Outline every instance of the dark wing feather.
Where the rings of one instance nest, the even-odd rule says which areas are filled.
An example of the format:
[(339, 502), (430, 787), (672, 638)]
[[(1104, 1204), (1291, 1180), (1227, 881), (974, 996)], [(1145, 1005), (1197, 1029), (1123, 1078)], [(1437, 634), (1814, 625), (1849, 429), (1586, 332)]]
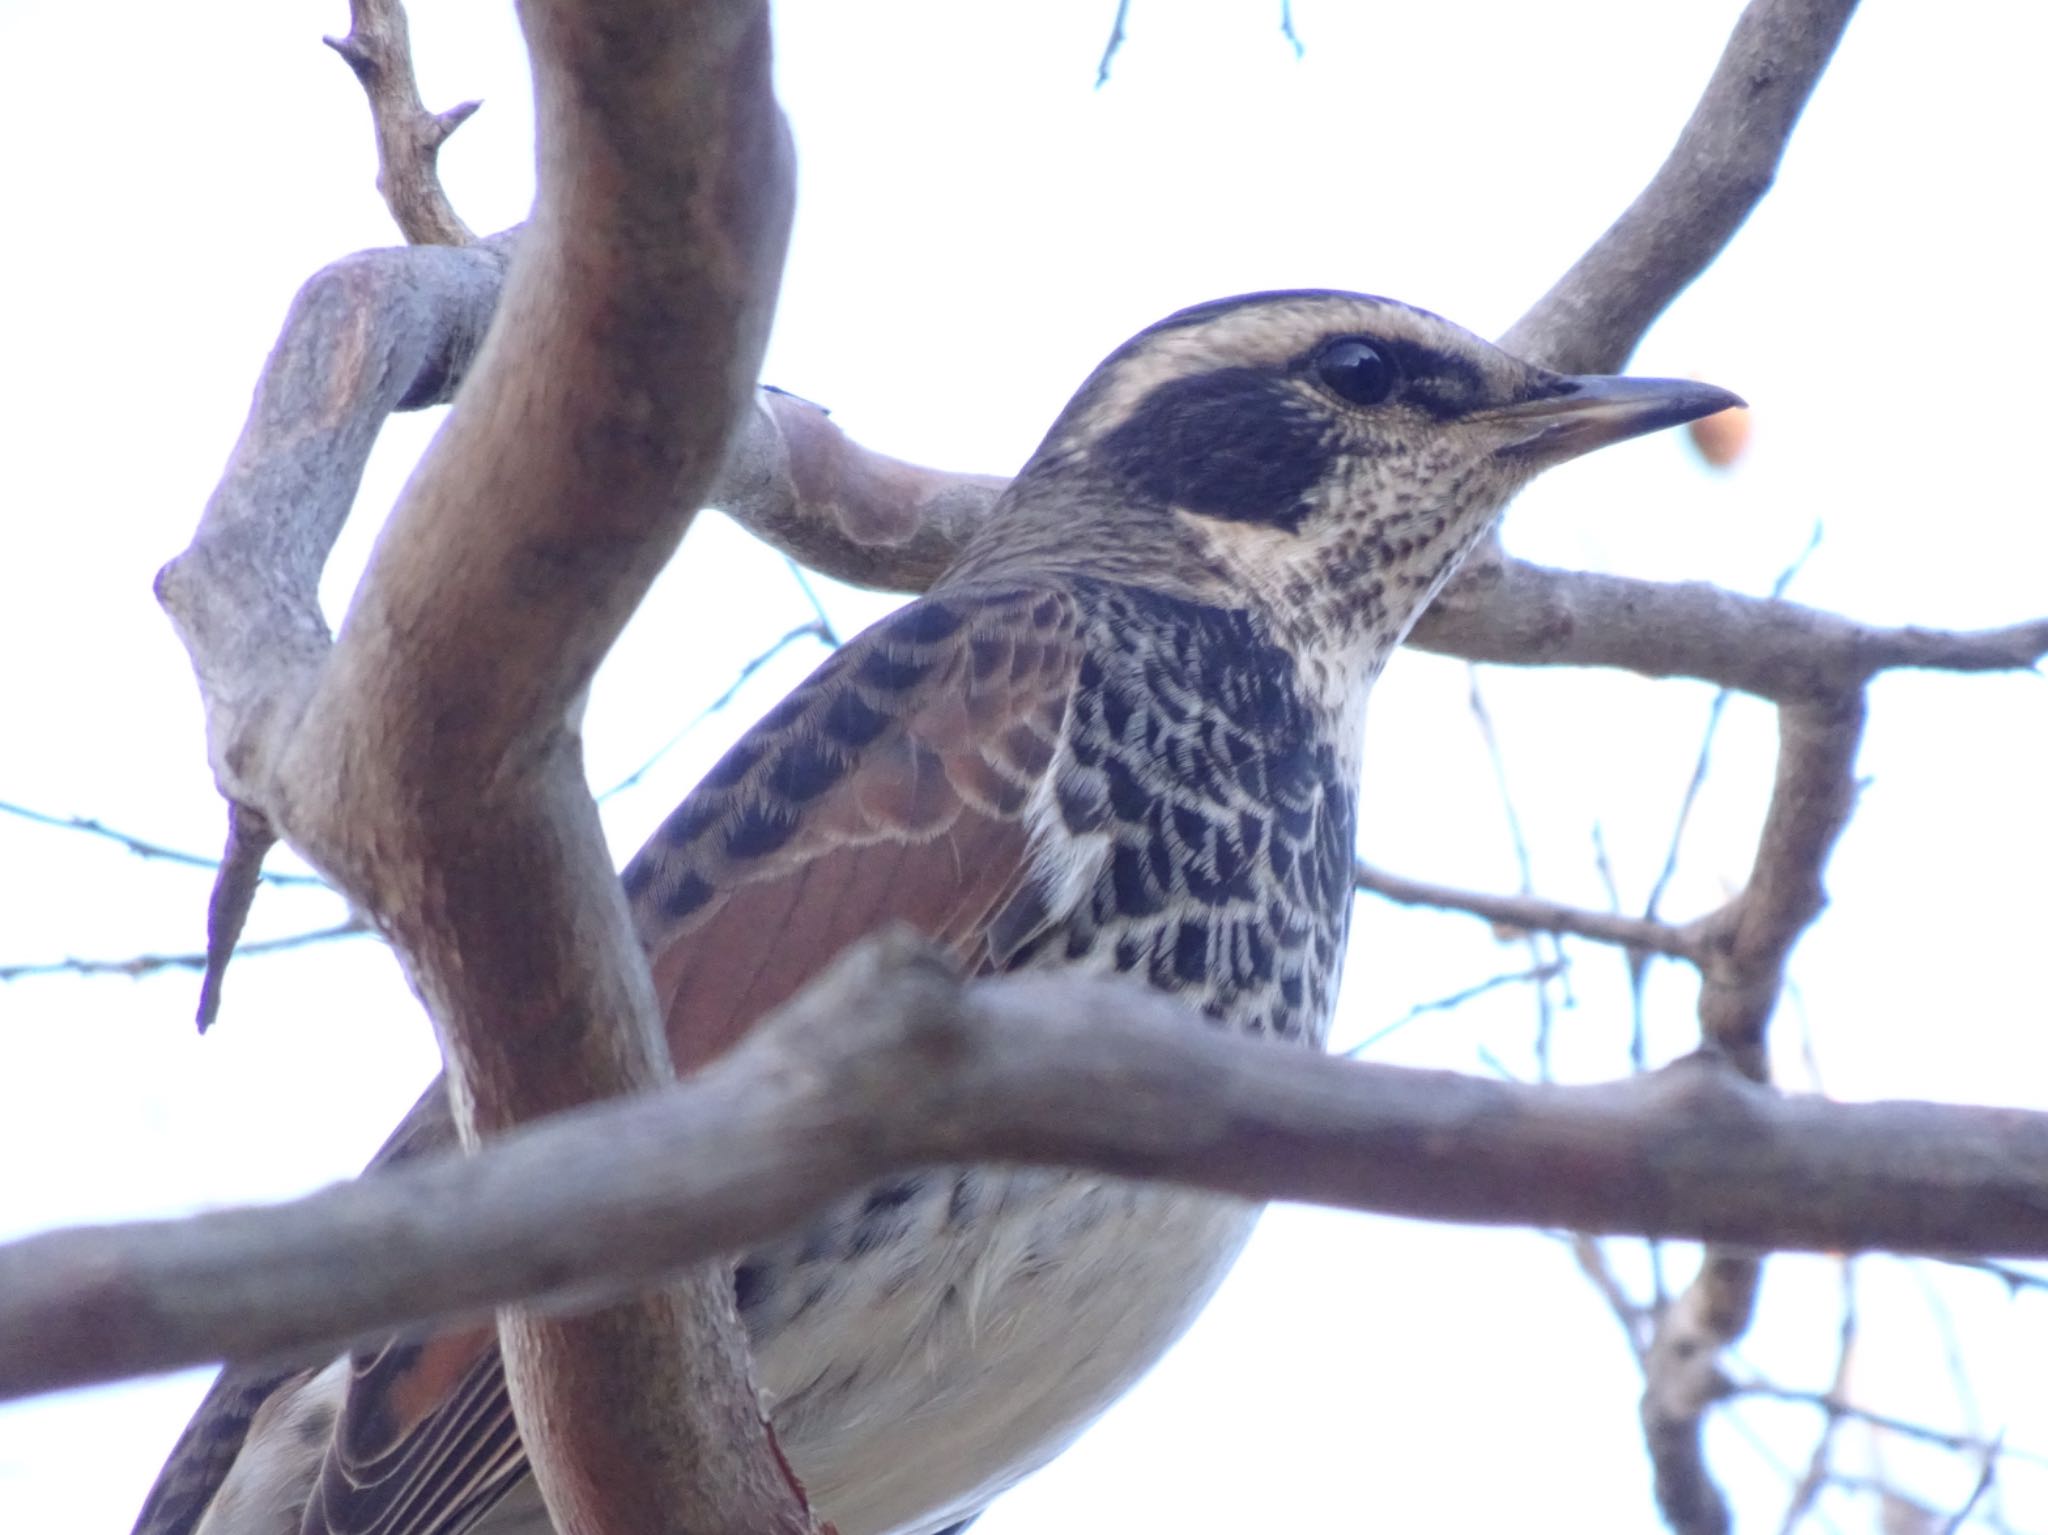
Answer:
[[(972, 590), (920, 600), (837, 653), (730, 751), (628, 866), (624, 878), (666, 1017), (676, 1066), (687, 1072), (723, 1051), (851, 942), (889, 921), (907, 922), (945, 945), (971, 970), (987, 970), (1058, 915), (1032, 877), (1027, 809), (1053, 759), (1081, 658), (1074, 601), (1058, 591)], [(525, 1474), (492, 1330), (445, 1333), (360, 1354), (304, 1521), (306, 1535), (458, 1535)], [(240, 1449), (254, 1405), (236, 1405), (262, 1381), (237, 1386), (207, 1429), (211, 1396), (159, 1479), (136, 1535), (185, 1535)], [(455, 1144), (438, 1080), (373, 1162), (373, 1167)]]
[(920, 602), (834, 658), (740, 745), (657, 833), (625, 873), (680, 1070), (692, 1069), (729, 1047), (754, 1021), (790, 997), (844, 946), (888, 921), (907, 922), (948, 946), (970, 970), (989, 968), (989, 925), (1028, 884), (1031, 839), (1024, 812), (1054, 755), (1080, 659), (1074, 613), (1065, 597), (1020, 593)]
[(302, 1380), (307, 1372), (286, 1368), (229, 1366), (220, 1373), (180, 1437), (154, 1483), (137, 1518), (133, 1535), (186, 1535), (194, 1529), (243, 1446), (256, 1413), (280, 1387)]
[[(331, 1355), (262, 1365), (230, 1366), (222, 1370), (179, 1438), (144, 1502), (133, 1535), (191, 1535), (242, 1449), (260, 1410), (282, 1389), (298, 1386), (329, 1361)], [(436, 1077), (372, 1160), (369, 1170), (454, 1147), (459, 1143), (441, 1079)]]

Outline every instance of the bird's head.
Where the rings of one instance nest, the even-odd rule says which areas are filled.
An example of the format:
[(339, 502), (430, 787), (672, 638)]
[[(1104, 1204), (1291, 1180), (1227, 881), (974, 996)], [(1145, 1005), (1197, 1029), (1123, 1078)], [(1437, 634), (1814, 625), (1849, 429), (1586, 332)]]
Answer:
[(1143, 331), (1108, 357), (1073, 397), (991, 521), (1011, 523), (1003, 538), (1084, 569), (1183, 589), (1190, 596), (1254, 608), (1288, 631), (1300, 649), (1377, 667), (1511, 496), (1541, 470), (1595, 448), (1712, 413), (1740, 402), (1722, 389), (1687, 381), (1563, 375), (1523, 361), (1430, 313), (1375, 297), (1326, 290), (1254, 294), (1189, 307)]

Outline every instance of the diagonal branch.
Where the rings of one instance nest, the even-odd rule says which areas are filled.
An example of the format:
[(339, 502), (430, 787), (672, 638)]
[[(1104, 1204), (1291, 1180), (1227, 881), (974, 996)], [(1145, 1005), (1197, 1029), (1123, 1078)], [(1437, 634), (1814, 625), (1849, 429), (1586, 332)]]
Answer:
[(1636, 200), (1552, 288), (1501, 338), (1504, 348), (1567, 373), (1618, 371), (1653, 321), (1718, 255), (1770, 188), (1792, 130), (1855, 10), (1855, 0), (1755, 0), (1740, 17), (1716, 69), (1670, 155)]

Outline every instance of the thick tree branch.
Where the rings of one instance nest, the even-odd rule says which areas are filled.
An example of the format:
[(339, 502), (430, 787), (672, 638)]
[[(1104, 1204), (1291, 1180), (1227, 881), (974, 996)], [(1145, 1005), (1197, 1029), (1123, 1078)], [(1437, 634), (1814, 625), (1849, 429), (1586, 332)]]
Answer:
[[(529, 0), (521, 13), (534, 63), (539, 134), (539, 198), (457, 408), (390, 517), (338, 640), (329, 643), (315, 587), (382, 413), (461, 372), (483, 316), (451, 292), (457, 318), (372, 330), (372, 307), (347, 305), (347, 263), (301, 295), (315, 309), (336, 289), (346, 311), (281, 343), (238, 453), (189, 550), (165, 569), (158, 591), (192, 653), (207, 710), (210, 759), (238, 822), (275, 828), (390, 934), (439, 1028), (466, 1141), (578, 1103), (647, 1090), (673, 1079), (658, 1011), (590, 800), (569, 716), (591, 675), (702, 502), (755, 380), (788, 233), (788, 137), (770, 90), (768, 16), (760, 0), (591, 5), (585, 0)], [(500, 1323), (502, 1351), (528, 1454), (558, 1525), (593, 1531), (802, 1531), (811, 1524), (768, 1437), (746, 1369), (745, 1343), (723, 1275), (711, 1270), (577, 1319), (509, 1312)], [(247, 463), (258, 425), (302, 439), (321, 474), (279, 485), (288, 462)], [(216, 902), (231, 935), (262, 853), (227, 861)], [(406, 271), (475, 274), (466, 250), (438, 263), (412, 252)], [(330, 401), (374, 397), (382, 408), (337, 421)]]
[(1247, 1197), (1296, 1199), (1438, 1218), (1709, 1238), (1777, 1248), (2048, 1255), (2048, 1114), (1910, 1103), (1851, 1105), (1776, 1095), (1704, 1054), (1627, 1081), (1591, 1087), (1538, 1086), (1338, 1060), (1200, 1029), (1169, 999), (1123, 982), (1028, 976), (967, 986), (919, 944), (890, 936), (854, 951), (721, 1063), (658, 1094), (580, 1111), (497, 1139), (477, 1154), (385, 1172), (284, 1205), (37, 1236), (0, 1249), (0, 1394), (15, 1394), (228, 1355), (242, 1358), (343, 1340), (530, 1297), (584, 1307), (791, 1227), (810, 1211), (891, 1171), (968, 1161), (1010, 1160), (1173, 1179)]
[(912, 465), (855, 444), (819, 406), (777, 391), (763, 390), (735, 445), (733, 454), (709, 501), (756, 535), (806, 566), (855, 585), (887, 590), (922, 591), (940, 576), (983, 520), (1008, 482), (1005, 477), (951, 473)]

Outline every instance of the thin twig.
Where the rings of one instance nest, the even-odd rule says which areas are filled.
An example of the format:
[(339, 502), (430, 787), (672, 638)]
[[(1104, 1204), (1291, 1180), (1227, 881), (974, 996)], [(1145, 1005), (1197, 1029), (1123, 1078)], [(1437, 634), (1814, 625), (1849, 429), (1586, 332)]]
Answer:
[[(1789, 1486), (1795, 1486), (1800, 1477), (1760, 1431), (1740, 1416), (1727, 1419), (1727, 1427), (1749, 1447), (1756, 1456)], [(1839, 1527), (1821, 1511), (1816, 1510), (1816, 1516), (1833, 1535), (1842, 1535)]]
[[(203, 951), (171, 954), (141, 954), (118, 959), (68, 958), (56, 961), (0, 965), (0, 982), (47, 975), (71, 975), (85, 977), (124, 976), (133, 979), (169, 970), (204, 971), (208, 957)], [(333, 940), (369, 934), (370, 928), (357, 917), (325, 928), (241, 944), (237, 955), (249, 956), (282, 953)]]
[(1280, 29), (1283, 37), (1291, 46), (1298, 61), (1305, 57), (1305, 46), (1297, 32), (1294, 21), (1292, 0), (1281, 0)]
[[(1828, 1411), (1810, 1455), (1806, 1471), (1797, 1482), (1780, 1525), (1780, 1535), (1790, 1535), (1810, 1512), (1827, 1479), (1835, 1436), (1843, 1415)], [(1835, 1368), (1826, 1396), (1833, 1400), (1846, 1397), (1857, 1334), (1857, 1310), (1855, 1298), (1853, 1263), (1845, 1259), (1840, 1266), (1842, 1298)]]
[(1346, 1056), (1356, 1057), (1420, 1017), (1436, 1012), (1450, 1011), (1499, 988), (1524, 983), (1542, 984), (1554, 978), (1563, 961), (1521, 971), (1498, 974), (1449, 995), (1415, 1004), (1398, 1018), (1343, 1052)]
[(810, 575), (798, 561), (785, 554), (784, 559), (787, 570), (809, 604), (815, 616), (817, 630), (822, 642), (830, 648), (839, 648), (844, 642), (813, 585)]
[(234, 954), (252, 906), (261, 877), (262, 864), (280, 838), (267, 813), (249, 802), (230, 800), (226, 846), (210, 895), (207, 911), (207, 946), (195, 1021), (202, 1035), (218, 1017), (226, 969)]
[[(1645, 902), (1644, 917), (1655, 921), (1662, 899), (1677, 870), (1683, 839), (1699, 796), (1707, 781), (1713, 744), (1733, 689), (1724, 687), (1716, 693), (1710, 705), (1691, 776), (1683, 792), (1662, 867)], [(1782, 600), (1794, 579), (1821, 544), (1824, 525), (1816, 519), (1805, 546), (1774, 580), (1769, 595), (1772, 601)]]
[[(1528, 898), (1534, 894), (1533, 863), (1509, 781), (1502, 747), (1481, 687), (1479, 667), (1467, 664), (1468, 705), (1480, 731), (1489, 758), (1517, 862), (1521, 895)], [(1542, 1080), (1550, 1080), (1550, 1046), (1553, 1024), (1553, 1009), (1546, 981), (1539, 980), (1535, 988), (1537, 1023), (1534, 1052)], [(1556, 974), (1563, 974), (1565, 969), (1561, 948), (1554, 933), (1549, 933), (1549, 953), (1545, 954), (1545, 929), (1528, 929), (1522, 939), (1529, 952), (1531, 974), (1549, 967)]]
[(1399, 905), (1428, 907), (1473, 915), (1516, 937), (1536, 930), (1697, 961), (1700, 951), (1699, 924), (1679, 926), (1589, 910), (1526, 894), (1508, 895), (1471, 891), (1397, 875), (1361, 860), (1354, 864), (1355, 887)]
[(1125, 25), (1129, 7), (1129, 0), (1118, 0), (1110, 35), (1100, 59), (1095, 85), (1098, 90), (1105, 86), (1110, 76), (1112, 61), (1126, 39)]
[(1984, 1427), (1984, 1416), (1969, 1378), (1963, 1341), (1953, 1312), (1943, 1292), (1926, 1265), (1909, 1262), (1906, 1266), (1920, 1292), (1941, 1340), (1943, 1354), (1966, 1430), (1981, 1435)]
[[(49, 827), (96, 837), (113, 842), (141, 858), (209, 871), (218, 871), (220, 859), (178, 849), (110, 827), (96, 818), (54, 815), (10, 802), (0, 801), (0, 813)], [(264, 870), (260, 876), (261, 882), (282, 887), (332, 888), (315, 875)]]
[(1733, 1395), (1742, 1398), (1755, 1398), (1810, 1406), (1832, 1417), (1865, 1424), (1882, 1431), (1958, 1453), (1979, 1454), (1994, 1453), (2048, 1468), (2048, 1455), (2003, 1445), (2002, 1437), (1985, 1438), (1977, 1434), (1952, 1432), (1870, 1409), (1831, 1394), (1779, 1387), (1764, 1380), (1737, 1385)]
[(1968, 1497), (1944, 1525), (1944, 1535), (1959, 1535), (1978, 1505), (1992, 1489), (2000, 1464), (1999, 1448), (1995, 1447), (1985, 1454), (1979, 1475)]
[(2048, 1290), (2048, 1276), (2012, 1265), (1980, 1258), (1945, 1257), (1937, 1260), (1948, 1266), (1963, 1268), (1987, 1274), (2001, 1281), (2011, 1293), (2023, 1290)]
[(1646, 1360), (1651, 1319), (1646, 1308), (1631, 1296), (1610, 1263), (1604, 1245), (1584, 1232), (1552, 1233), (1566, 1243), (1581, 1271), (1602, 1297), (1621, 1328), (1640, 1367)]
[(716, 698), (697, 713), (628, 775), (597, 795), (597, 802), (602, 804), (640, 784), (663, 759), (706, 722), (726, 708), (756, 674), (792, 645), (805, 638), (817, 638), (821, 643), (836, 647), (838, 642), (821, 616), (791, 629), (740, 667), (730, 684)]
[(1709, 771), (1713, 744), (1733, 689), (1723, 688), (1716, 692), (1710, 704), (1691, 774), (1681, 796), (1662, 866), (1653, 882), (1644, 906), (1645, 920), (1656, 920), (1661, 901), (1677, 871), (1683, 840), (1699, 796), (1705, 785)]

